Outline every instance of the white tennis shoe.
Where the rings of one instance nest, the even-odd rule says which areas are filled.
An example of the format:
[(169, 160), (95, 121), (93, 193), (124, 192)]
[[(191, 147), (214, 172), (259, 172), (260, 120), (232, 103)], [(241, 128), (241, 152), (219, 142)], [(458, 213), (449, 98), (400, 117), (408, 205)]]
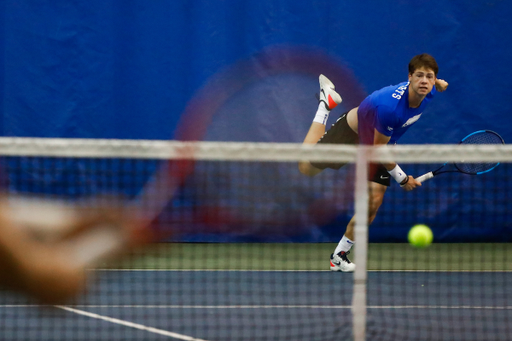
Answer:
[(344, 272), (353, 272), (355, 269), (356, 265), (352, 263), (351, 262), (347, 257), (348, 252), (341, 252), (337, 254), (332, 254), (330, 258), (330, 267), (331, 271)]
[(324, 103), (327, 110), (331, 110), (341, 103), (342, 99), (340, 95), (335, 91), (335, 87), (333, 83), (325, 76), (322, 73), (319, 77), (320, 88), (319, 101)]

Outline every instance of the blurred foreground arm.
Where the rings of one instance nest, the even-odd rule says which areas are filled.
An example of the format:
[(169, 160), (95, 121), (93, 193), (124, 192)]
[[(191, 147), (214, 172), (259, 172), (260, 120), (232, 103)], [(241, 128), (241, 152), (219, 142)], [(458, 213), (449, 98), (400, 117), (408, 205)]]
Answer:
[(0, 285), (9, 289), (25, 293), (45, 303), (61, 303), (83, 292), (86, 281), (86, 269), (91, 268), (106, 260), (116, 258), (142, 243), (139, 237), (140, 228), (133, 217), (121, 208), (116, 206), (98, 207), (84, 205), (80, 206), (72, 206), (46, 200), (24, 199), (9, 200), (0, 198)]

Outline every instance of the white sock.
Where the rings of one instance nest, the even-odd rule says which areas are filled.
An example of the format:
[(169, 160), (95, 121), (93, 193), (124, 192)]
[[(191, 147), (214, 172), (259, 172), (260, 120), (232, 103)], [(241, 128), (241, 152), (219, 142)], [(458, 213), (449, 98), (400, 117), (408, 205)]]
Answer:
[(321, 101), (319, 104), (315, 117), (313, 121), (321, 124), (326, 125), (329, 115), (330, 111), (326, 109), (325, 103)]
[(355, 242), (349, 239), (344, 235), (342, 239), (340, 241), (334, 252), (334, 254), (338, 254), (340, 252), (347, 252), (350, 250), (354, 243)]

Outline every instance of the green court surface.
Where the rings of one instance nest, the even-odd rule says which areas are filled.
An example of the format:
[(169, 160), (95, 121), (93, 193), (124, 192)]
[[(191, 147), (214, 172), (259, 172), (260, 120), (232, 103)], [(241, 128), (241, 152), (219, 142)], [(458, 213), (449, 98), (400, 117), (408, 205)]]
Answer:
[[(105, 267), (127, 269), (242, 270), (275, 270), (288, 271), (307, 270), (316, 271), (329, 269), (329, 257), (336, 245), (332, 243), (161, 243), (152, 245), (136, 253), (120, 264), (104, 264)], [(433, 244), (426, 248), (418, 249), (406, 243), (387, 244), (383, 243), (369, 244), (368, 259), (368, 270), (373, 271), (512, 271), (512, 243), (459, 243), (451, 244), (445, 243)]]

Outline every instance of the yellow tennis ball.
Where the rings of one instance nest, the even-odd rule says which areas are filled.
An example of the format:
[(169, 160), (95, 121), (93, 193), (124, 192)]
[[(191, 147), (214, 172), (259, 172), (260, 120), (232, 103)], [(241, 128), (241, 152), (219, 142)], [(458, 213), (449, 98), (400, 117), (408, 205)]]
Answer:
[(417, 224), (411, 228), (408, 234), (408, 239), (409, 243), (416, 247), (421, 248), (429, 246), (433, 240), (433, 234), (430, 228), (423, 224)]

